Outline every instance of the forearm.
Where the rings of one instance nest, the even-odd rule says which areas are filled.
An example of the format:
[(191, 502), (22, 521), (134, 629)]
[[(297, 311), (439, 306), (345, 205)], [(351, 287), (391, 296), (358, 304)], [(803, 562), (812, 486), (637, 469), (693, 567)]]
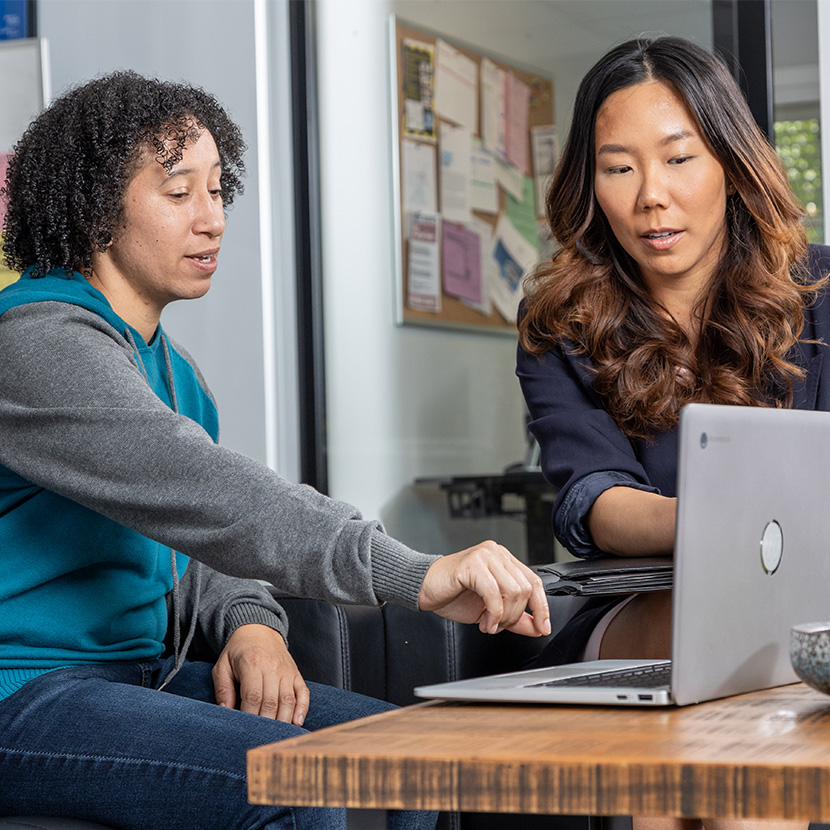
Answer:
[(676, 500), (653, 493), (622, 486), (617, 486), (604, 491), (596, 500), (588, 515), (588, 526), (596, 547), (607, 553), (622, 556), (643, 556), (667, 554), (673, 551), (676, 520)]

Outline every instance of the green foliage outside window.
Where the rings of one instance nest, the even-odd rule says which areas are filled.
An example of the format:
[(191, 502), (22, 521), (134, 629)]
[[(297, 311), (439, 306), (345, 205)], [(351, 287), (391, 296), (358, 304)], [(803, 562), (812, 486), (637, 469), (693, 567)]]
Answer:
[(775, 146), (784, 163), (792, 189), (807, 212), (806, 227), (809, 242), (822, 242), (824, 237), (820, 138), (819, 122), (817, 118), (812, 119), (777, 121), (774, 125)]

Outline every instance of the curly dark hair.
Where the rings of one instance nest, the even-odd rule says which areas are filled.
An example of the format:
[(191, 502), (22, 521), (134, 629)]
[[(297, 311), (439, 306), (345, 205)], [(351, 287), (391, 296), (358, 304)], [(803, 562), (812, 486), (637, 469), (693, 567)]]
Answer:
[(33, 265), (40, 276), (57, 267), (87, 273), (91, 268), (93, 250), (103, 251), (112, 242), (122, 215), (124, 191), (145, 152), (149, 151), (168, 171), (181, 160), (184, 145), (207, 129), (216, 143), (222, 167), (221, 181), (223, 202), (227, 208), (242, 189), (244, 143), (240, 131), (214, 97), (197, 87), (147, 78), (130, 71), (118, 71), (76, 87), (61, 96), (30, 124), (12, 152), (2, 195), (7, 201), (3, 249), (6, 265), (19, 272)]

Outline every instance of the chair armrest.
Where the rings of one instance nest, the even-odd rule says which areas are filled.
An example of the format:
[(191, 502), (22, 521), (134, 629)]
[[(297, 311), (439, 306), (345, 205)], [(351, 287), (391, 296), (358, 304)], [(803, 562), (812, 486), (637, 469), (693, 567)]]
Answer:
[(320, 600), (284, 596), (271, 588), (272, 593), (288, 615), (289, 623), (288, 641), (289, 649), (305, 679), (383, 699), (386, 697), (383, 621), (381, 607), (337, 605)]
[(384, 605), (386, 665), (386, 699), (402, 706), (418, 701), (413, 692), (413, 687), (517, 670), (529, 663), (588, 599), (577, 596), (548, 597), (551, 614), (551, 635), (537, 638), (521, 636), (507, 631), (494, 635), (483, 634), (476, 626), (451, 622), (431, 612), (414, 612), (399, 606)]
[(289, 648), (303, 676), (308, 680), (347, 689), (402, 705), (417, 702), (412, 690), (418, 686), (521, 669), (531, 661), (587, 600), (577, 596), (549, 596), (552, 635), (532, 639), (505, 631), (495, 635), (482, 634), (476, 626), (451, 622), (432, 612), (417, 612), (392, 604), (380, 607), (336, 605), (324, 601), (284, 596), (270, 589), (289, 617)]

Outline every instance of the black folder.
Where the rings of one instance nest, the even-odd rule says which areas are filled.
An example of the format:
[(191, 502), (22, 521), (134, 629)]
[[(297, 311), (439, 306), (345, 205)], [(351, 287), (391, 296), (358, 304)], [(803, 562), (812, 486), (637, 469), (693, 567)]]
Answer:
[(673, 568), (671, 556), (637, 558), (621, 557), (605, 557), (600, 559), (571, 561), (534, 566), (533, 570), (541, 576), (547, 594), (552, 595), (566, 594), (587, 596), (620, 594), (671, 589), (672, 584)]

